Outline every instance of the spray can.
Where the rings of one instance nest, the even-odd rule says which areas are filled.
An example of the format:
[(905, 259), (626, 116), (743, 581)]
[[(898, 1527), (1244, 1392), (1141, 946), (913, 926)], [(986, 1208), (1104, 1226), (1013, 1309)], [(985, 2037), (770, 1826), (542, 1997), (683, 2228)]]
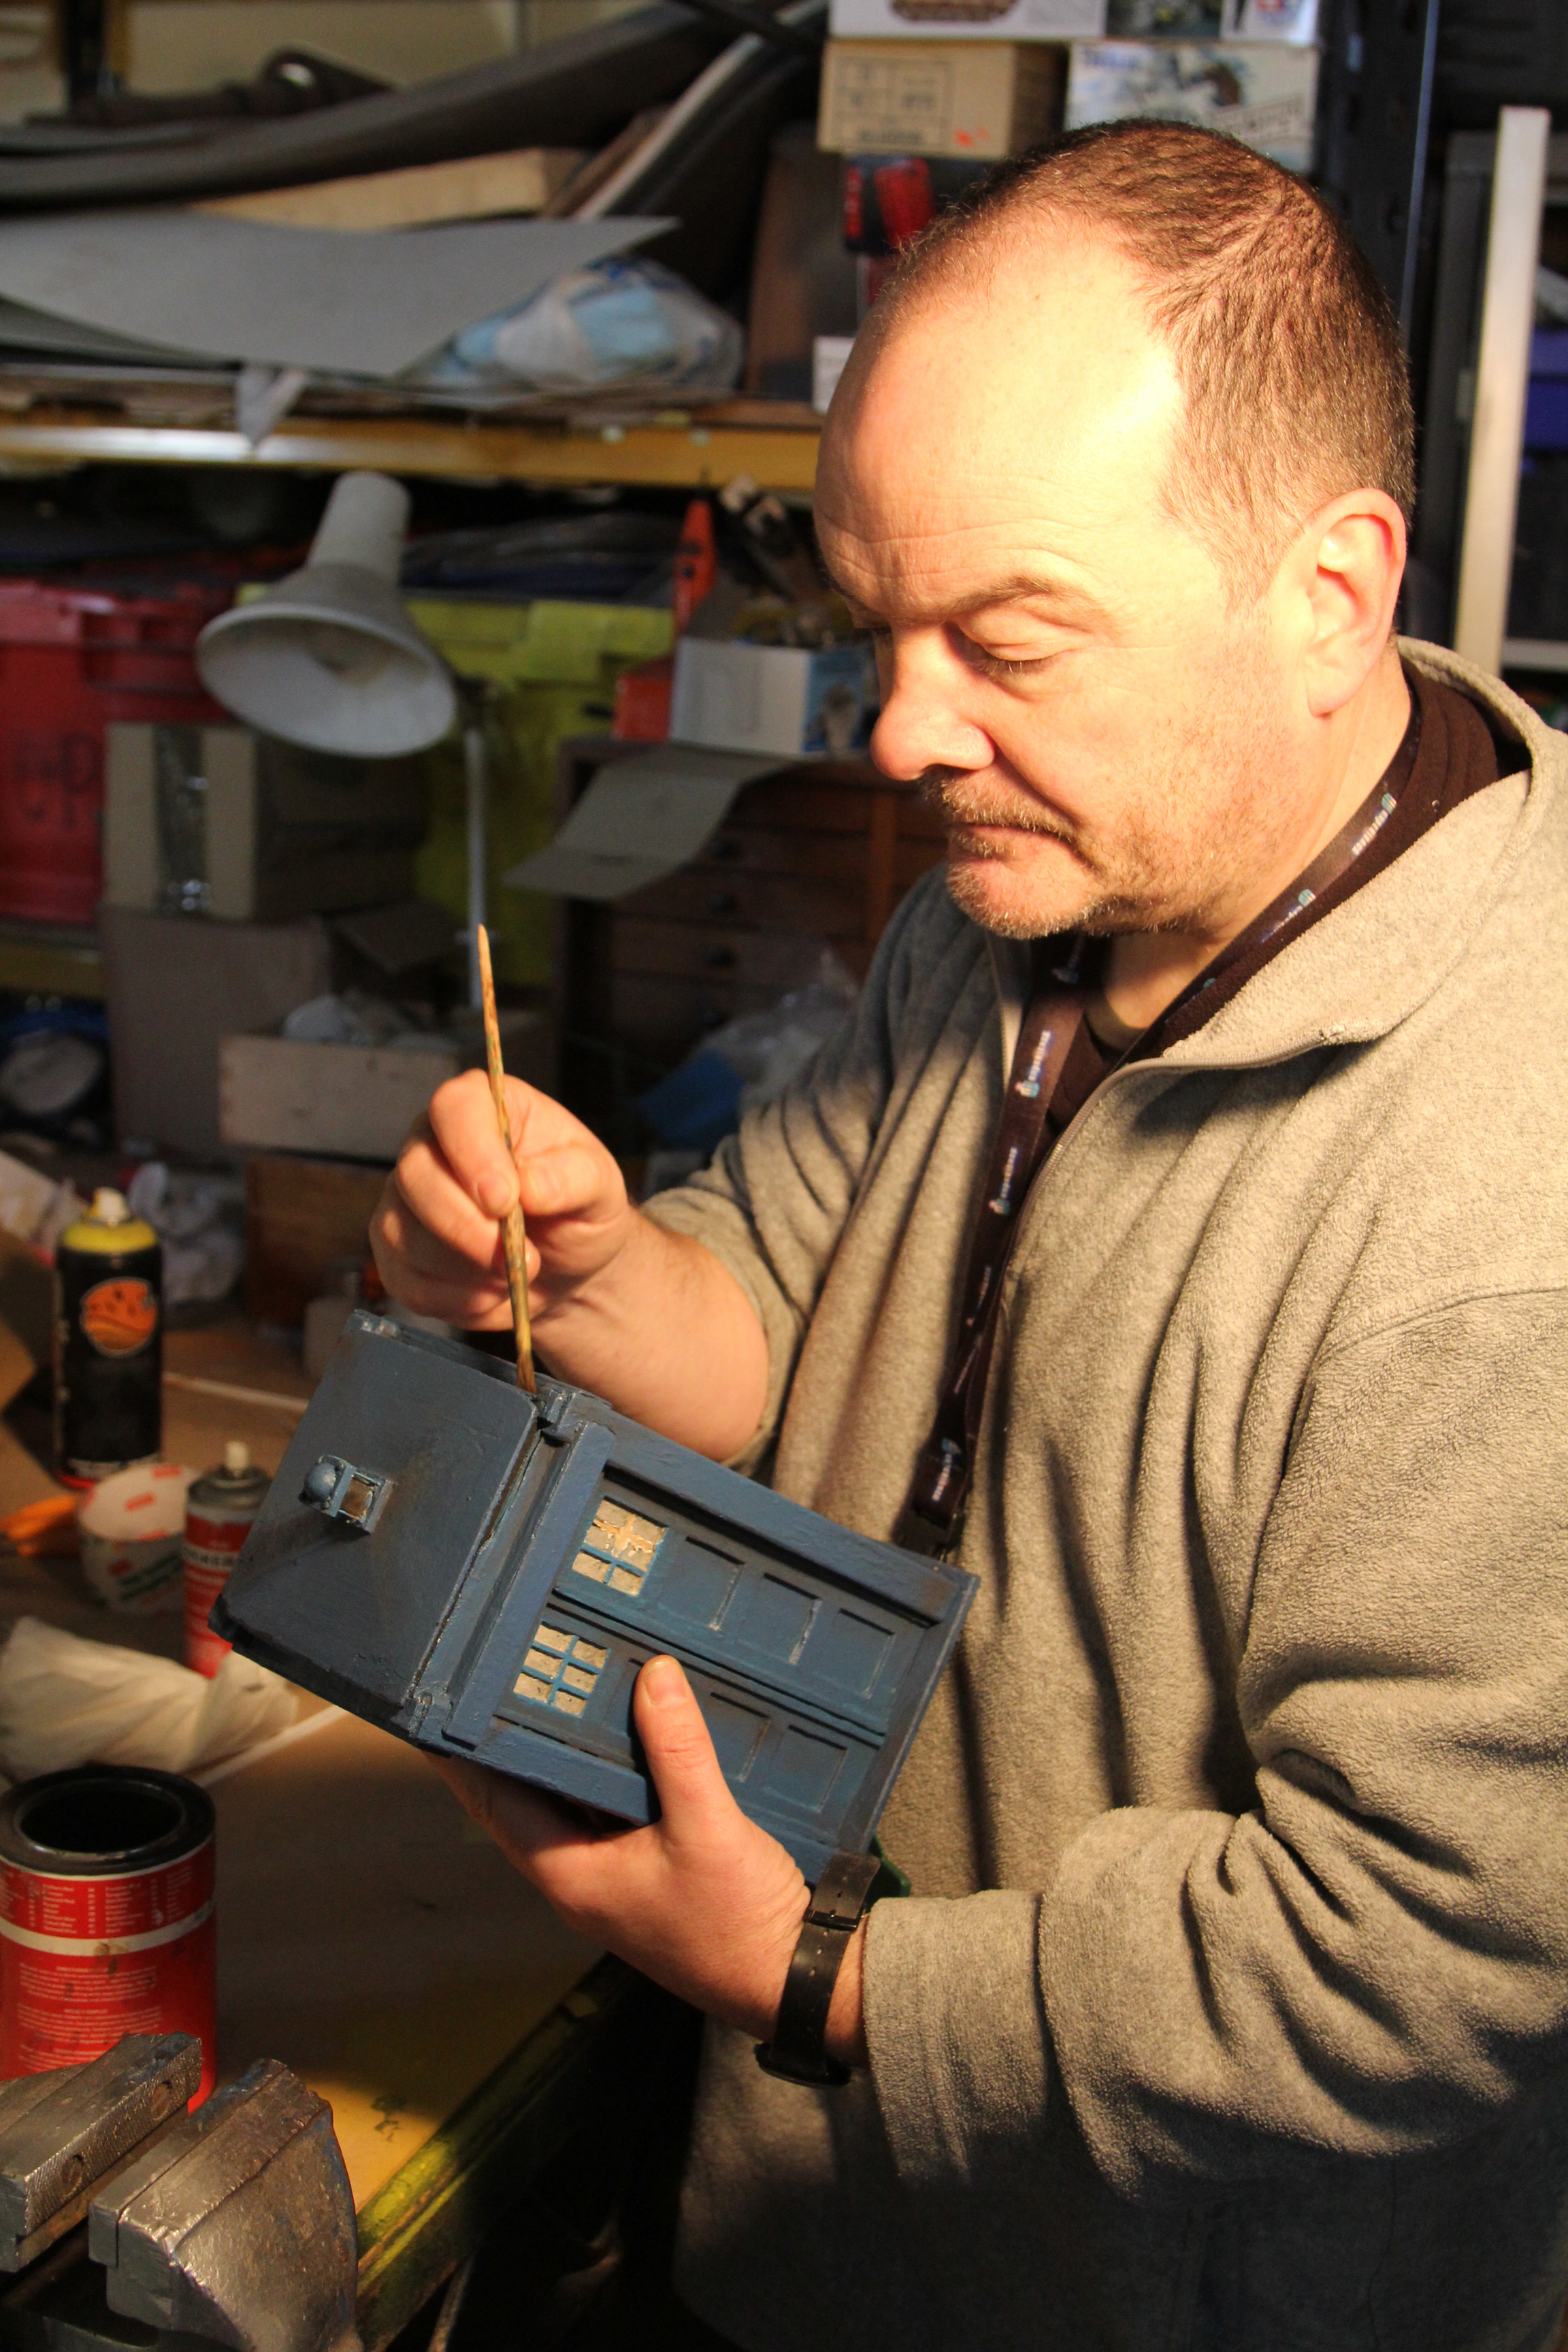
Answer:
[(184, 1561), (184, 1655), (186, 1665), (209, 1677), (216, 1675), (231, 1645), (209, 1629), (208, 1617), (226, 1581), (271, 1483), (268, 1474), (251, 1463), (248, 1447), (232, 1440), (226, 1445), (222, 1463), (206, 1470), (194, 1482), (187, 1496)]
[(197, 2099), (205, 2098), (216, 2076), (216, 1951), (213, 1907), (215, 1811), (210, 1797), (192, 1781), (158, 1770), (91, 1765), (19, 1784), (0, 1799), (0, 2076), (12, 2077), (88, 2062), (108, 2051), (126, 2033), (187, 2032), (201, 2038), (204, 2068)]
[(162, 1443), (162, 1251), (154, 1229), (132, 1215), (122, 1195), (108, 1188), (98, 1191), (88, 1215), (66, 1228), (56, 1244), (55, 1439), (58, 1475), (68, 1486), (89, 1487), (117, 1470), (157, 1458)]

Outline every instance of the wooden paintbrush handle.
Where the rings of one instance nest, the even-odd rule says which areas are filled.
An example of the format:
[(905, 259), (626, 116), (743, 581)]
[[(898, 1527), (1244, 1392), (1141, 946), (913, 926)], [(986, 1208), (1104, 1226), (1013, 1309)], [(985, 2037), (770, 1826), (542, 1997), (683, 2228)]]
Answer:
[[(519, 1385), (532, 1394), (536, 1389), (528, 1302), (525, 1225), (521, 1205), (515, 1205), (503, 1221), (503, 1242), (515, 1336)], [(488, 1070), (500, 1135), (510, 1154), (511, 1143), (489, 940), (486, 926), (479, 925), (477, 934)]]

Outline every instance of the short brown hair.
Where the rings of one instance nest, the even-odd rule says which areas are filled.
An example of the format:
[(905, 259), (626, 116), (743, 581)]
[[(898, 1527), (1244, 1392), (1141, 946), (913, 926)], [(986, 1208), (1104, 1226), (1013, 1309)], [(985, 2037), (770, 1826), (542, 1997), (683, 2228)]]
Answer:
[(1249, 581), (1267, 577), (1301, 523), (1329, 499), (1359, 487), (1382, 488), (1410, 519), (1414, 504), (1414, 425), (1406, 366), (1396, 320), (1382, 287), (1349, 230), (1318, 195), (1284, 170), (1232, 140), (1183, 124), (1128, 121), (1080, 131), (1000, 167), (945, 214), (908, 250), (880, 299), (894, 315), (955, 262), (978, 260), (1032, 221), (1070, 220), (1113, 241), (1147, 281), (1152, 320), (1172, 347), (1185, 398), (1185, 425), (1166, 496), (1169, 506)]

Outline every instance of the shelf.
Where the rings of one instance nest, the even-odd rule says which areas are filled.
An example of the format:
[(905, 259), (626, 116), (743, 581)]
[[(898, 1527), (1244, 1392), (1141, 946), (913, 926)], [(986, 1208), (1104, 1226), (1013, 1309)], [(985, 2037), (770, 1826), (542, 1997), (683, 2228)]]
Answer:
[(810, 491), (815, 475), (819, 425), (809, 410), (781, 403), (784, 422), (766, 421), (766, 404), (737, 402), (691, 416), (655, 421), (489, 424), (463, 419), (294, 417), (253, 447), (238, 432), (212, 426), (149, 423), (73, 410), (0, 418), (0, 466), (122, 462), (321, 469), (374, 468), (405, 476), (713, 488), (743, 473), (769, 490)]
[(101, 1000), (104, 994), (101, 956), (92, 931), (59, 928), (0, 919), (0, 990), (41, 995)]

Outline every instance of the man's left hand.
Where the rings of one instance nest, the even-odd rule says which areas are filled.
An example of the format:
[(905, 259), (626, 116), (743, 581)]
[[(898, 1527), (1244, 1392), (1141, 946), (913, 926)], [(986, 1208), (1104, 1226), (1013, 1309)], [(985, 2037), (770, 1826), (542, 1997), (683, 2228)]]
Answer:
[[(784, 1847), (742, 1812), (722, 1776), (706, 1725), (680, 1664), (668, 1656), (652, 1659), (640, 1672), (634, 1696), (634, 1718), (662, 1810), (658, 1822), (634, 1829), (607, 1825), (524, 1784), (481, 1767), (442, 1758), (437, 1764), (462, 1803), (569, 1925), (702, 2011), (765, 2042), (771, 2038), (787, 1970), (806, 1907), (806, 1882)], [(858, 1935), (841, 1969), (829, 2026), (828, 2048), (846, 2063), (863, 2063)]]

